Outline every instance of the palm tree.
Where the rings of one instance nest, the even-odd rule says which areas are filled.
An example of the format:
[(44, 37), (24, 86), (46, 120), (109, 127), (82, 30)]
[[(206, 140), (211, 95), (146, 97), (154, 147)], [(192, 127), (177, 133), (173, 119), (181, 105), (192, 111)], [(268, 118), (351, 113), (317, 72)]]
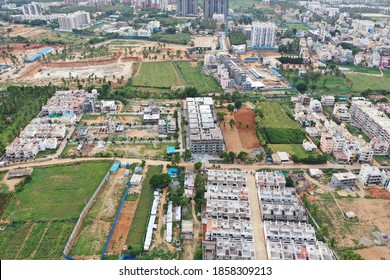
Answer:
[(236, 125), (236, 124), (235, 120), (232, 118), (231, 120), (230, 118), (229, 124), (231, 128), (234, 128), (232, 127)]

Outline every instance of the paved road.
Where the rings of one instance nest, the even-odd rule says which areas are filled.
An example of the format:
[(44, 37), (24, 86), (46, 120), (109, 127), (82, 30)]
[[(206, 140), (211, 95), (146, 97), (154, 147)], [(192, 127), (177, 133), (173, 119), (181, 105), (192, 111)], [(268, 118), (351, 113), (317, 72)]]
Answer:
[(255, 246), (256, 260), (267, 260), (265, 241), (263, 226), (260, 207), (258, 197), (257, 190), (255, 182), (255, 178), (250, 172), (247, 176), (247, 182), (249, 197), (250, 208), (251, 214), (251, 218), (253, 230), (253, 237)]

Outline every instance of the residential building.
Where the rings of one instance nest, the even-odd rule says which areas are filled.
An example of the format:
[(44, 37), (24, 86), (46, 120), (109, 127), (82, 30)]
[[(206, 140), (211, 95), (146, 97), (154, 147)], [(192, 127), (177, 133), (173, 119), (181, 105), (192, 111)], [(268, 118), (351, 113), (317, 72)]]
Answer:
[(259, 187), (284, 188), (286, 185), (286, 180), (285, 178), (280, 171), (275, 171), (271, 172), (265, 171), (255, 172), (256, 187), (257, 185), (258, 189)]
[(371, 184), (380, 185), (382, 182), (382, 174), (380, 170), (375, 166), (371, 166), (368, 164), (362, 164), (359, 174), (359, 179), (363, 184), (368, 185), (373, 185)]
[(42, 15), (43, 13), (44, 7), (45, 9), (44, 3), (36, 2), (30, 2), (32, 3), (22, 5), (22, 7), (21, 7), (23, 15)]
[(304, 140), (302, 145), (305, 150), (309, 152), (315, 152), (317, 149), (317, 147), (313, 142)]
[(330, 185), (334, 187), (347, 187), (355, 185), (357, 177), (357, 176), (350, 172), (346, 172), (344, 173), (334, 173), (332, 176), (331, 180)]
[(390, 171), (382, 170), (381, 183), (384, 187), (386, 190), (390, 192)]
[(325, 95), (321, 97), (321, 102), (323, 106), (334, 106), (335, 102), (335, 97), (330, 95)]
[(160, 110), (156, 103), (152, 102), (151, 102), (147, 104), (147, 105), (143, 110), (143, 122), (146, 124), (159, 124), (160, 116)]
[(370, 142), (370, 145), (373, 151), (374, 155), (388, 155), (389, 153), (389, 149), (390, 147), (389, 142), (379, 139), (378, 140), (375, 136)]
[(359, 123), (360, 126), (364, 128), (363, 131), (370, 137), (375, 137), (384, 141), (390, 143), (390, 120), (385, 113), (377, 109), (371, 102), (357, 100), (359, 101), (352, 101), (351, 109), (350, 110), (352, 118)]
[(253, 22), (252, 25), (251, 41), (250, 46), (253, 47), (275, 47), (275, 43), (276, 31), (277, 28), (275, 24), (270, 22)]
[(61, 30), (71, 31), (74, 29), (81, 29), (88, 26), (90, 23), (90, 16), (89, 12), (79, 11), (76, 12), (72, 14), (62, 15), (58, 17), (59, 25)]
[(340, 122), (350, 123), (351, 121), (351, 115), (348, 108), (346, 104), (340, 103), (336, 103), (334, 107), (333, 114)]
[(249, 201), (246, 172), (231, 170), (207, 170), (208, 178), (205, 195), (206, 203), (206, 210), (203, 215), (202, 219), (203, 229), (203, 259), (208, 260), (250, 260), (255, 259), (255, 252), (253, 238), (252, 234), (253, 230), (251, 219)]
[(177, 16), (180, 17), (197, 16), (198, 14), (198, 0), (177, 0)]
[(331, 134), (327, 133), (323, 133), (321, 136), (320, 143), (320, 148), (322, 152), (330, 154), (333, 152), (333, 148), (334, 144), (333, 137)]
[(112, 4), (111, 0), (89, 0), (89, 6), (93, 7), (97, 7), (112, 6)]
[(228, 16), (228, 9), (229, 1), (227, 0), (205, 0), (204, 3), (204, 18), (207, 19), (212, 19), (214, 14), (223, 14), (225, 18)]
[(184, 240), (192, 240), (193, 238), (193, 230), (194, 226), (193, 225), (193, 221), (191, 220), (183, 220), (182, 223), (181, 233), (183, 241)]
[(214, 103), (213, 99), (208, 97), (202, 98), (187, 98), (186, 101), (188, 127), (187, 132), (187, 141), (186, 141), (188, 149), (191, 149), (193, 153), (210, 154), (218, 154), (224, 150), (224, 142), (222, 132), (218, 124), (218, 123), (214, 107)]
[(322, 112), (322, 107), (321, 102), (315, 99), (311, 99), (309, 104), (309, 108), (314, 112)]

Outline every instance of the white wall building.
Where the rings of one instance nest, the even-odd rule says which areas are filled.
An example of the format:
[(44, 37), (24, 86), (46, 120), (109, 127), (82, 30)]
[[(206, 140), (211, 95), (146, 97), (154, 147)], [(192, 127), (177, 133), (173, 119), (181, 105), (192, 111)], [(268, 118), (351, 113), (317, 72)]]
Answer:
[(379, 167), (373, 166), (371, 166), (367, 164), (362, 164), (361, 169), (359, 173), (359, 179), (362, 183), (366, 185), (370, 185), (374, 184), (376, 185), (380, 185), (382, 180), (382, 174), (378, 168)]
[(252, 26), (251, 41), (251, 46), (254, 47), (274, 47), (275, 45), (276, 30), (277, 28), (275, 24), (270, 22), (253, 22)]
[(89, 12), (79, 11), (72, 14), (63, 15), (58, 18), (59, 23), (61, 31), (62, 30), (71, 31), (74, 29), (80, 29), (89, 25), (91, 21)]

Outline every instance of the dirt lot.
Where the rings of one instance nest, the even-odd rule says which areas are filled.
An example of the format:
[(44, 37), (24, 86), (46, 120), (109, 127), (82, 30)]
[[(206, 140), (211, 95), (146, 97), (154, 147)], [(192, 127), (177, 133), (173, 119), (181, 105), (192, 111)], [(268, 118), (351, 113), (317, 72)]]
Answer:
[[(140, 116), (120, 115), (114, 115), (116, 118), (116, 122), (120, 124), (134, 123), (138, 122), (137, 123), (141, 122), (142, 117)], [(81, 121), (82, 124), (90, 125), (97, 124), (106, 124), (106, 121), (108, 117), (107, 115), (100, 115), (90, 119), (86, 118), (83, 118)]]
[(107, 252), (113, 252), (114, 254), (118, 254), (122, 252), (122, 249), (125, 244), (126, 240), (132, 221), (137, 205), (137, 201), (125, 201), (117, 222), (117, 224), (115, 228), (108, 247)]
[[(219, 123), (222, 130), (227, 148), (228, 151), (232, 151), (236, 153), (243, 151), (250, 153), (253, 148), (260, 148), (261, 146), (255, 132), (255, 117), (254, 113), (251, 109), (245, 108), (240, 108), (237, 112), (233, 113), (229, 113), (225, 117), (224, 121)], [(236, 122), (236, 127), (231, 128), (229, 125), (229, 120), (234, 118)], [(241, 128), (239, 128), (239, 121), (243, 122)], [(249, 128), (247, 130), (246, 125), (249, 124)], [(225, 126), (224, 122), (227, 124)]]
[(147, 138), (151, 137), (152, 138), (159, 136), (158, 129), (130, 129), (132, 130), (126, 131), (125, 135), (130, 137)]
[[(84, 256), (88, 252), (93, 252), (97, 254), (100, 254), (110, 230), (114, 218), (121, 198), (123, 193), (122, 190), (125, 185), (123, 180), (125, 169), (124, 168), (120, 168), (117, 173), (113, 174), (104, 188), (97, 198), (95, 203), (92, 207), (84, 221), (87, 224), (79, 234), (71, 251), (75, 250), (74, 254), (77, 256), (77, 252), (84, 252)], [(84, 247), (87, 242), (89, 249)]]
[[(365, 259), (381, 259), (382, 257), (389, 258), (390, 250), (390, 244), (386, 245), (383, 241), (381, 246), (376, 245), (378, 239), (374, 233), (379, 231), (385, 234), (390, 234), (390, 201), (383, 199), (351, 198), (338, 198), (336, 200), (319, 198), (311, 202), (318, 206), (318, 219), (328, 228), (330, 236), (336, 238), (337, 242), (337, 248), (357, 248), (365, 247), (365, 249), (357, 251), (363, 253)], [(352, 211), (357, 215), (357, 219), (351, 221), (345, 219), (343, 213), (348, 211)]]
[(367, 196), (374, 198), (380, 198), (390, 200), (390, 192), (389, 192), (385, 189), (381, 187), (372, 187), (367, 190), (368, 195)]
[(20, 183), (24, 178), (17, 178), (8, 180), (7, 177), (8, 175), (6, 174), (2, 180), (0, 182), (1, 183), (6, 185), (10, 191), (14, 191), (16, 185)]

